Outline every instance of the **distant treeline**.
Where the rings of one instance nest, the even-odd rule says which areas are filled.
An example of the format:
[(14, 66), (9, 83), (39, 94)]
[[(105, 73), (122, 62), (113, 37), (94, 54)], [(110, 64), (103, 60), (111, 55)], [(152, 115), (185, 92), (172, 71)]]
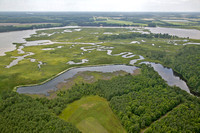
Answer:
[[(105, 26), (110, 27), (118, 27), (116, 26), (123, 27), (131, 27), (129, 26), (135, 27), (139, 27), (142, 25), (138, 24), (123, 24), (111, 23), (101, 22), (97, 23), (93, 22), (87, 22), (81, 23), (77, 22), (78, 25), (81, 26), (103, 26), (107, 27)], [(156, 25), (151, 23), (152, 24), (148, 24), (148, 27), (156, 27)]]
[(134, 33), (123, 34), (115, 35), (103, 35), (98, 38), (100, 40), (107, 40), (122, 39), (127, 39), (139, 37), (148, 38), (161, 38), (172, 39), (177, 38), (179, 37), (167, 34), (160, 34), (162, 33), (158, 34), (154, 34), (152, 33), (146, 34), (138, 33), (134, 32)]
[[(178, 27), (183, 27), (183, 25), (174, 24), (163, 21), (161, 20), (164, 18), (175, 16), (174, 17), (194, 18), (198, 18), (196, 13), (143, 13), (124, 13), (118, 12), (112, 13), (106, 12), (108, 13), (102, 12), (36, 12), (32, 13), (22, 12), (0, 12), (0, 23), (59, 23), (63, 26), (73, 25), (86, 26), (125, 26), (123, 27), (130, 26), (141, 26), (141, 24), (145, 24), (149, 27), (163, 26)], [(95, 16), (106, 17), (115, 20), (116, 17), (118, 21), (119, 20), (132, 22), (135, 24), (120, 24), (101, 22), (96, 23), (93, 17)], [(5, 26), (7, 27), (0, 27), (0, 32), (8, 31), (21, 30), (31, 29), (34, 27), (18, 27), (20, 28), (14, 27), (9, 27)], [(190, 23), (190, 26), (198, 26), (200, 22), (198, 23)], [(48, 28), (48, 26), (44, 26), (46, 27), (40, 27), (43, 28)], [(104, 20), (108, 20), (106, 19), (100, 19), (101, 21)]]
[(13, 31), (28, 30), (32, 29), (47, 28), (60, 26), (64, 26), (62, 25), (56, 25), (58, 26), (51, 24), (37, 24), (39, 25), (35, 25), (21, 26), (0, 26), (0, 32), (6, 32)]

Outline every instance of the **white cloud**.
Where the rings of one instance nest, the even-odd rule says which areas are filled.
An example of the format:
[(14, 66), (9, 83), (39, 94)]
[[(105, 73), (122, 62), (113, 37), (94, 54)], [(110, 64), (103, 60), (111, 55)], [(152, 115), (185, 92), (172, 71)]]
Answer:
[(0, 11), (200, 11), (200, 0), (0, 0)]

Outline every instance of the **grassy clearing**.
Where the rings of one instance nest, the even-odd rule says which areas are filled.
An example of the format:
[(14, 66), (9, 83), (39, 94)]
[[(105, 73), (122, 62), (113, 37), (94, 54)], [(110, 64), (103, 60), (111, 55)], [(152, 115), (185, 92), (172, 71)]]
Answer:
[(101, 133), (105, 132), (121, 133), (126, 132), (124, 128), (122, 126), (120, 122), (117, 118), (112, 111), (109, 106), (109, 104), (105, 99), (98, 96), (87, 96), (89, 97), (84, 97), (79, 100), (72, 103), (59, 115), (60, 118), (72, 123), (81, 131), (84, 133), (92, 133), (90, 132)]

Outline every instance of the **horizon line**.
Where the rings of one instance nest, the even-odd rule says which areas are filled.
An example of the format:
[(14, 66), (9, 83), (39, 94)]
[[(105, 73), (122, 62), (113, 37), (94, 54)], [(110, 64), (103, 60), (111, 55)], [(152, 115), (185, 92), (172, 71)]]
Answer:
[(200, 11), (0, 11), (1, 12), (103, 12), (108, 13), (112, 12), (121, 13), (200, 13)]

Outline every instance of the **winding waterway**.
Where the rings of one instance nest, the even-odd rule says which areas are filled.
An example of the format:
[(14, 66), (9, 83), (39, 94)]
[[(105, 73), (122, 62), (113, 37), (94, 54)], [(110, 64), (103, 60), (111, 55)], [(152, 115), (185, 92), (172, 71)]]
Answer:
[(57, 86), (59, 83), (63, 82), (67, 82), (67, 79), (71, 78), (77, 74), (78, 72), (91, 71), (107, 73), (109, 72), (124, 71), (128, 73), (132, 73), (138, 68), (134, 66), (120, 65), (107, 65), (105, 66), (96, 66), (88, 67), (74, 68), (67, 71), (63, 73), (57, 77), (41, 85), (30, 86), (24, 87), (19, 87), (17, 90), (18, 93), (38, 94), (43, 94), (48, 95), (49, 93), (47, 92), (52, 91), (56, 91), (58, 89)]
[[(6, 51), (7, 52), (12, 51), (16, 49), (16, 46), (12, 44), (15, 43), (27, 43), (27, 40), (26, 42), (25, 38), (29, 38), (31, 35), (36, 34), (36, 31), (43, 30), (53, 29), (57, 29), (74, 28), (78, 28), (78, 26), (67, 26), (63, 27), (59, 27), (51, 28), (46, 28), (34, 30), (26, 30), (20, 31), (4, 32), (0, 33), (0, 56), (4, 56)], [(38, 41), (39, 44), (42, 41)], [(31, 45), (31, 42), (30, 43)]]
[(160, 64), (158, 64), (150, 62), (141, 62), (145, 64), (149, 64), (155, 69), (153, 70), (157, 71), (160, 76), (166, 81), (169, 86), (176, 86), (189, 93), (190, 93), (190, 91), (186, 83), (181, 79), (179, 78), (181, 77), (176, 76), (171, 68), (168, 68), (164, 67)]
[[(104, 73), (109, 72), (124, 71), (128, 73), (134, 73), (132, 72), (138, 68), (134, 66), (120, 65), (107, 65), (105, 66), (86, 67), (76, 68), (74, 68), (67, 71), (55, 78), (41, 85), (28, 86), (24, 87), (19, 87), (17, 90), (18, 93), (38, 94), (42, 94), (49, 95), (48, 91), (54, 91), (58, 90), (57, 85), (62, 82), (67, 82), (68, 79), (73, 77), (74, 76), (79, 72), (90, 71), (102, 72)], [(190, 91), (187, 85), (183, 80), (178, 77), (174, 75), (173, 70), (170, 68), (163, 67), (161, 64), (158, 64), (150, 62), (141, 62), (145, 64), (149, 64), (155, 69), (153, 70), (157, 71), (160, 76), (166, 81), (169, 86), (175, 86), (179, 87), (189, 93), (190, 93)]]
[[(79, 72), (88, 71), (105, 72), (109, 72), (124, 71), (128, 73), (134, 73), (132, 72), (138, 68), (134, 66), (120, 65), (108, 65), (106, 66), (84, 67), (71, 69), (63, 73), (57, 77), (43, 84), (39, 85), (30, 86), (22, 87), (17, 88), (17, 92), (20, 93), (39, 94), (43, 94), (48, 95), (50, 90), (51, 91), (55, 91), (59, 88), (55, 87), (60, 83), (63, 82), (67, 82), (67, 79), (71, 78)], [(47, 45), (53, 44), (54, 43), (48, 40), (44, 40), (31, 42), (26, 42), (25, 38), (30, 37), (30, 35), (35, 34), (37, 30), (27, 30), (25, 31), (18, 31), (12, 32), (0, 33), (0, 56), (5, 54), (5, 52), (10, 51), (11, 51), (17, 48), (13, 44), (14, 42), (19, 43), (25, 43), (24, 46)], [(174, 75), (172, 69), (166, 68), (161, 65), (162, 64), (157, 64), (149, 62), (144, 62), (142, 63), (149, 64), (150, 64), (168, 84), (168, 85), (173, 86), (177, 86), (186, 91), (190, 93), (186, 83), (178, 77)], [(166, 28), (162, 28), (158, 27), (156, 28), (148, 28), (151, 32), (156, 33), (166, 33), (179, 36), (180, 37), (188, 37), (196, 39), (200, 39), (200, 31), (196, 30), (182, 29)], [(122, 58), (131, 58), (135, 56), (133, 53), (129, 52), (124, 52), (117, 54), (112, 54), (112, 51), (113, 47), (107, 47), (99, 45), (92, 43), (93, 46), (86, 47), (82, 47), (82, 50), (85, 51), (95, 50), (100, 51), (107, 51), (107, 55), (116, 56), (122, 56)], [(144, 58), (143, 56), (139, 55), (139, 59), (130, 60), (130, 64), (133, 65), (139, 60), (143, 60)], [(49, 29), (70, 28), (74, 28), (70, 26), (71, 27), (46, 28)], [(18, 53), (22, 52), (22, 48), (19, 48)], [(17, 58), (15, 62), (12, 63), (17, 63), (19, 59)], [(81, 64), (86, 62), (87, 61), (82, 61)], [(41, 62), (38, 64), (40, 65), (43, 63)], [(24, 56), (21, 57), (24, 58)], [(98, 28), (100, 27), (95, 27)], [(7, 66), (10, 67), (12, 66)]]
[[(12, 44), (14, 43), (27, 43), (25, 39), (23, 38), (27, 38), (31, 36), (30, 35), (36, 34), (36, 31), (42, 30), (55, 29), (80, 28), (131, 28), (138, 28), (136, 27), (88, 27), (70, 26), (66, 26), (64, 27), (46, 28), (43, 29), (31, 30), (18, 31), (6, 32), (0, 33), (0, 56), (6, 55), (5, 54), (5, 52), (12, 51), (16, 49), (15, 45)], [(153, 33), (167, 33), (171, 35), (175, 35), (179, 37), (188, 37), (194, 39), (200, 39), (200, 32), (199, 30), (191, 29), (185, 29), (171, 28), (157, 27), (153, 28), (151, 27), (147, 27), (144, 29), (148, 29)]]

